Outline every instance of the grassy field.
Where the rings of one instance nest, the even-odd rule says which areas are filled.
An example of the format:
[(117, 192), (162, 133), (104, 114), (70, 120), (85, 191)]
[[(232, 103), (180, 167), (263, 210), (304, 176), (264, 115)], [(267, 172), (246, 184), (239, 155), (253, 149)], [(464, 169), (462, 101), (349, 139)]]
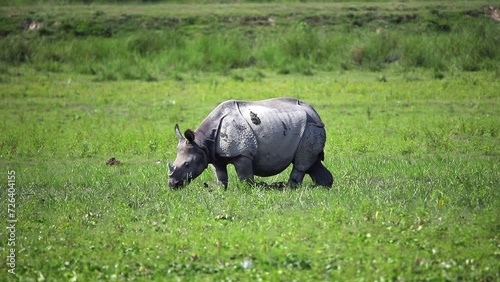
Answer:
[(446, 5), (440, 2), (391, 2), (382, 2), (269, 4), (210, 4), (195, 6), (186, 4), (158, 5), (94, 5), (24, 6), (4, 7), (0, 11), (0, 36), (6, 36), (0, 43), (0, 61), (7, 65), (30, 64), (39, 71), (60, 72), (74, 72), (93, 75), (97, 81), (137, 80), (156, 81), (173, 78), (183, 79), (186, 72), (216, 72), (226, 75), (235, 69), (250, 68), (272, 70), (281, 74), (297, 73), (312, 75), (317, 71), (362, 70), (379, 71), (390, 68), (409, 70), (416, 68), (430, 68), (440, 75), (444, 71), (474, 71), (485, 70), (499, 72), (500, 27), (490, 16), (489, 2), (467, 1)]
[[(2, 8), (0, 99), (0, 138), (1, 206), (0, 251), (5, 260), (0, 266), (1, 277), (9, 281), (126, 281), (130, 280), (265, 281), (400, 281), (431, 280), (500, 281), (500, 85), (497, 50), (490, 46), (498, 43), (499, 25), (483, 14), (482, 2), (424, 2), (351, 3), (204, 5), (199, 9), (189, 5), (103, 6), (19, 6)], [(167, 162), (175, 158), (174, 124), (194, 129), (218, 103), (227, 99), (254, 100), (282, 96), (298, 97), (314, 106), (327, 126), (326, 165), (336, 177), (332, 190), (314, 187), (308, 177), (299, 189), (276, 190), (239, 183), (232, 167), (228, 192), (217, 186), (213, 173), (209, 169), (184, 190), (172, 191), (167, 186)], [(83, 23), (105, 23), (113, 28), (111, 34), (78, 34), (68, 27)], [(19, 29), (19, 21), (28, 18), (51, 23), (49, 31)], [(342, 62), (328, 61), (323, 52), (327, 39), (339, 42), (342, 51), (333, 52)], [(243, 48), (252, 64), (235, 65), (224, 55)], [(150, 28), (155, 22), (176, 18), (183, 19), (174, 29)], [(242, 19), (267, 20), (271, 14), (275, 19), (275, 25), (241, 25)], [(415, 13), (417, 20), (390, 23), (389, 18)], [(274, 177), (257, 179), (266, 182), (287, 181), (289, 170)], [(164, 34), (175, 35), (179, 42), (164, 50)], [(451, 30), (435, 30), (435, 14), (448, 24)], [(213, 47), (214, 37), (223, 41), (199, 59), (200, 46)], [(444, 59), (429, 51), (455, 45)], [(415, 51), (426, 65), (404, 61)], [(353, 23), (369, 13), (380, 15), (361, 25)], [(307, 41), (309, 35), (318, 43), (307, 47), (292, 44)], [(129, 13), (134, 21), (119, 25), (122, 14)], [(224, 49), (231, 35), (241, 44)], [(187, 49), (184, 62), (171, 54)], [(381, 14), (385, 20), (384, 30), (376, 33)], [(112, 156), (122, 163), (118, 166), (105, 165)], [(424, 43), (409, 50), (405, 40)], [(482, 44), (483, 52), (465, 52)], [(317, 52), (317, 58), (293, 50)], [(266, 37), (272, 47), (256, 44)], [(318, 17), (321, 21), (304, 21), (307, 15)], [(292, 53), (283, 54), (281, 46), (289, 46)], [(220, 35), (209, 33), (216, 28), (224, 28)], [(15, 256), (15, 269), (10, 265), (12, 252)], [(137, 75), (126, 75), (128, 65)], [(285, 58), (273, 66), (272, 58)], [(451, 62), (441, 67), (442, 59)], [(15, 207), (7, 204), (15, 198)]]

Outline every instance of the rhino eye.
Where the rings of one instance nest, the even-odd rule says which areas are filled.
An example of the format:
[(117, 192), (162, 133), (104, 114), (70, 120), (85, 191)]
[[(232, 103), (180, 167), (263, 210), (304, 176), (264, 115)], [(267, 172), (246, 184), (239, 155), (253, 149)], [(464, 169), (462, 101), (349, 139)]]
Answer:
[(189, 163), (187, 162), (186, 162), (182, 165), (186, 168), (190, 167), (189, 166)]

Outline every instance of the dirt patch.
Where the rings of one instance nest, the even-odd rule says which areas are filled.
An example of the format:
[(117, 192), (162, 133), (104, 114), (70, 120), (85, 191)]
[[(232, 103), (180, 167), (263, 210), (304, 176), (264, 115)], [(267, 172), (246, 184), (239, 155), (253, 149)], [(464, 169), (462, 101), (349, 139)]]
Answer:
[(489, 17), (495, 21), (499, 22), (500, 20), (500, 8), (495, 6), (487, 5), (489, 6), (483, 6), (482, 8), (485, 14), (485, 15)]
[(250, 115), (252, 123), (256, 125), (259, 125), (261, 122), (260, 118), (256, 115), (258, 114), (253, 113), (255, 112), (250, 111)]
[(276, 190), (281, 191), (285, 190), (286, 187), (288, 187), (287, 183), (283, 182), (274, 182), (270, 183), (262, 182), (257, 182), (256, 181), (255, 186), (261, 189), (268, 190)]
[(233, 16), (229, 17), (222, 21), (233, 23), (238, 23), (242, 25), (249, 26), (247, 25), (264, 26), (274, 26), (275, 24), (275, 19), (273, 16), (269, 15), (270, 16)]
[(121, 162), (114, 157), (110, 158), (110, 159), (106, 161), (106, 165), (115, 166), (117, 166), (121, 164)]

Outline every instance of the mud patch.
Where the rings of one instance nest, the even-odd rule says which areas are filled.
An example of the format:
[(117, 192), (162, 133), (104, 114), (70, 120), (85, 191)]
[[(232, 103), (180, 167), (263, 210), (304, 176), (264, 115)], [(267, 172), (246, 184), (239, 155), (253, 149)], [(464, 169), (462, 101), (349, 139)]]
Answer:
[(284, 129), (283, 134), (284, 136), (288, 135), (286, 133), (288, 129), (285, 123), (283, 122), (282, 121), (283, 129)]
[(110, 158), (110, 159), (106, 161), (106, 165), (115, 166), (117, 166), (121, 164), (121, 162), (114, 157)]
[(283, 191), (288, 187), (287, 183), (283, 182), (274, 182), (270, 183), (260, 182), (256, 182), (255, 185), (257, 187), (264, 190), (274, 190)]
[(275, 24), (275, 18), (272, 16), (231, 16), (227, 18), (223, 18), (222, 21), (232, 23), (238, 23), (245, 26), (251, 25), (262, 26), (274, 26)]
[(228, 136), (225, 132), (221, 132), (220, 135), (221, 138), (225, 140), (229, 139), (228, 138)]
[(250, 111), (250, 117), (253, 124), (257, 125), (261, 124), (261, 121), (259, 117), (254, 112)]

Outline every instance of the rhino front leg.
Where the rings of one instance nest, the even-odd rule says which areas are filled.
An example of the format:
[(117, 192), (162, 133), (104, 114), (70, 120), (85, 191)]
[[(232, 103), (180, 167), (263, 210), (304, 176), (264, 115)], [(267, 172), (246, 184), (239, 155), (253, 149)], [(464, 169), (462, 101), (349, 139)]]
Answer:
[(223, 185), (225, 190), (227, 190), (228, 183), (228, 179), (227, 166), (225, 165), (214, 165), (216, 175), (218, 182), (222, 184)]
[(294, 188), (300, 185), (302, 182), (305, 175), (305, 172), (299, 170), (294, 166), (290, 175), (289, 182), (288, 180), (288, 185), (293, 188)]
[(254, 179), (253, 162), (249, 157), (244, 156), (240, 156), (234, 161), (233, 162), (237, 174), (240, 181), (245, 181), (251, 183), (253, 183)]

